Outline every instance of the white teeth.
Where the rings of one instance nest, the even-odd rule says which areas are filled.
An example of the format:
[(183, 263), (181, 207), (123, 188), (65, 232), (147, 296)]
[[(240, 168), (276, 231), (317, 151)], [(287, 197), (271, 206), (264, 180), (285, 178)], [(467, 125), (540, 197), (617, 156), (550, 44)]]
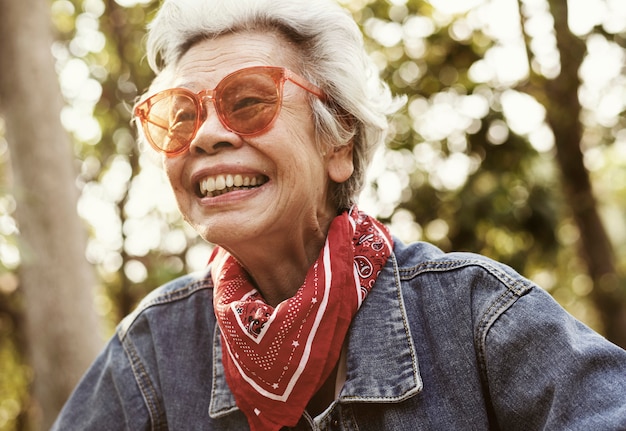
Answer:
[(226, 189), (226, 180), (224, 176), (222, 175), (218, 175), (215, 179), (215, 190), (223, 190), (225, 187)]
[(211, 191), (215, 190), (215, 180), (213, 177), (209, 177), (204, 181), (202, 185), (205, 190), (211, 190)]
[(246, 187), (254, 187), (262, 185), (266, 182), (266, 178), (262, 176), (257, 177), (251, 176), (251, 177), (238, 174), (233, 175), (229, 174), (224, 175), (220, 174), (213, 177), (208, 177), (201, 181), (199, 185), (201, 196), (215, 196), (229, 191), (233, 188)]

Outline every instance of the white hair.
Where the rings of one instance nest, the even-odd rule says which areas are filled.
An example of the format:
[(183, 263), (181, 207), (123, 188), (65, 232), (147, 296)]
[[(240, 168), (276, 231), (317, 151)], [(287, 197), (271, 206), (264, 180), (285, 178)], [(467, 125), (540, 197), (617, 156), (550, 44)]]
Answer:
[(315, 98), (311, 98), (321, 151), (346, 145), (352, 140), (354, 147), (353, 154), (354, 172), (349, 180), (336, 186), (333, 192), (338, 210), (347, 208), (354, 203), (364, 184), (366, 171), (375, 149), (384, 139), (388, 123), (388, 116), (396, 110), (398, 105), (365, 50), (361, 32), (351, 16), (333, 0), (165, 0), (155, 18), (148, 27), (147, 54), (148, 62), (157, 75), (149, 92), (153, 92), (166, 84), (181, 57), (194, 43), (224, 34), (256, 30), (273, 31), (287, 38), (296, 48), (301, 70), (296, 71), (322, 89), (327, 97), (323, 102)]

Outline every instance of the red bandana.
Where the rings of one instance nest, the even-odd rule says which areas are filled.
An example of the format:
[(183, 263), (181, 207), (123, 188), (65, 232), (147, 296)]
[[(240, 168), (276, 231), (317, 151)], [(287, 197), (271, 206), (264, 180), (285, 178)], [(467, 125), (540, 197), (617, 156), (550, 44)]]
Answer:
[(265, 303), (261, 295), (253, 286), (241, 265), (225, 250), (219, 249), (213, 254), (214, 307), (223, 340), (223, 357), (226, 379), (239, 407), (246, 415), (252, 431), (273, 431), (285, 426), (295, 426), (312, 397), (326, 380), (337, 363), (346, 333), (353, 318), (386, 262), (392, 250), (392, 240), (388, 231), (382, 224), (354, 208), (336, 217), (331, 224), (326, 242), (317, 260), (309, 270), (304, 283), (294, 296), (273, 307)]

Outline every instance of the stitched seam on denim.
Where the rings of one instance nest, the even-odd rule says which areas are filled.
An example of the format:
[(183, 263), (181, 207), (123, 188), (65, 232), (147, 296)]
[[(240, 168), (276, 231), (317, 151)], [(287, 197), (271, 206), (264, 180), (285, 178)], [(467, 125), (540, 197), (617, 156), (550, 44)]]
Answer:
[(218, 353), (220, 356), (222, 351), (218, 352), (218, 337), (220, 337), (218, 325), (215, 325), (213, 337), (212, 350), (213, 348), (212, 355), (213, 359), (212, 370), (212, 378), (211, 399), (209, 409), (209, 414), (218, 414), (222, 411), (215, 412), (211, 410), (212, 404), (215, 398), (215, 394), (217, 386), (217, 380), (216, 376), (217, 372), (217, 359)]
[(151, 421), (151, 429), (155, 431), (162, 429), (167, 429), (166, 425), (162, 428), (164, 412), (160, 414), (162, 411), (157, 400), (156, 392), (147, 372), (134, 348), (131, 343), (122, 341), (121, 344), (128, 357), (132, 370), (149, 413)]
[(208, 276), (200, 280), (194, 280), (174, 290), (163, 292), (154, 298), (150, 298), (148, 301), (140, 303), (138, 307), (122, 321), (118, 327), (117, 331), (119, 338), (123, 341), (126, 337), (135, 320), (145, 311), (153, 307), (174, 302), (185, 299), (203, 290), (213, 289), (212, 279)]
[[(477, 325), (474, 342), (477, 348), (478, 364), (485, 385), (488, 387), (487, 361), (486, 352), (486, 341), (487, 335), (493, 325), (502, 315), (508, 309), (523, 295), (518, 295), (509, 290), (502, 293), (485, 312)], [(524, 294), (528, 292), (529, 288)]]
[(216, 372), (218, 357), (220, 361), (222, 356), (221, 349), (218, 353), (218, 345), (221, 335), (219, 331), (219, 326), (215, 325), (213, 340), (213, 354), (212, 379), (211, 400), (209, 408), (209, 414), (213, 417), (220, 418), (239, 410), (239, 408), (235, 405), (231, 407), (225, 407), (220, 409), (216, 411), (211, 409), (213, 405), (213, 401), (216, 397), (217, 381), (216, 377), (217, 371)]
[(459, 270), (470, 266), (474, 266), (482, 268), (501, 283), (505, 288), (501, 295), (493, 301), (477, 324), (474, 335), (474, 344), (477, 351), (477, 357), (480, 373), (485, 384), (488, 388), (486, 353), (486, 338), (489, 331), (495, 321), (520, 298), (533, 289), (533, 283), (521, 277), (517, 278), (508, 274), (494, 265), (479, 259), (455, 259), (443, 262), (437, 261), (427, 261), (410, 268), (404, 268), (400, 270), (401, 278), (405, 280), (409, 280), (425, 273)]
[(424, 273), (435, 272), (443, 272), (460, 269), (472, 266), (480, 267), (484, 269), (505, 285), (508, 289), (518, 296), (521, 296), (531, 288), (532, 283), (522, 278), (516, 279), (511, 276), (490, 263), (475, 259), (466, 259), (462, 260), (450, 260), (445, 262), (427, 261), (413, 267), (399, 269), (400, 280), (409, 280)]
[(485, 358), (485, 353), (484, 353), (486, 342), (486, 336), (492, 324), (500, 317), (502, 312), (506, 310), (518, 297), (514, 295), (509, 291), (504, 291), (490, 306), (483, 314), (482, 318), (478, 322), (475, 335), (477, 344), (479, 348), (479, 355), (481, 360)]
[(349, 405), (344, 405), (338, 404), (339, 413), (342, 423), (343, 429), (350, 430), (357, 430), (358, 428), (352, 407)]
[(205, 289), (213, 287), (212, 280), (208, 277), (202, 279), (193, 281), (181, 287), (171, 291), (167, 291), (152, 299), (145, 304), (142, 308), (148, 308), (156, 305), (160, 305), (166, 303), (175, 302), (179, 300), (184, 299), (196, 292)]
[(354, 396), (346, 396), (342, 397), (340, 401), (341, 403), (350, 404), (364, 403), (365, 404), (388, 403), (399, 403), (407, 400), (411, 398), (416, 394), (420, 393), (420, 389), (413, 389), (406, 392), (400, 396), (394, 397), (379, 396), (377, 397), (367, 397), (352, 395)]
[[(423, 384), (419, 378), (419, 367), (415, 351), (415, 347), (413, 344), (413, 339), (409, 329), (410, 325), (407, 317), (406, 308), (402, 294), (402, 286), (398, 264), (395, 253), (391, 253), (390, 258), (392, 261), (394, 269), (394, 279), (396, 291), (396, 296), (401, 306), (401, 312), (405, 335), (409, 345), (413, 368), (413, 380), (418, 393), (421, 389)], [(414, 393), (413, 391), (409, 391), (406, 395)]]
[(419, 370), (418, 359), (415, 353), (415, 348), (413, 344), (413, 339), (410, 333), (410, 327), (406, 313), (406, 309), (402, 293), (402, 285), (397, 261), (395, 253), (392, 253), (389, 258), (393, 265), (394, 280), (396, 295), (401, 306), (401, 314), (406, 338), (410, 345), (410, 354), (412, 359), (414, 388), (399, 396), (391, 397), (366, 397), (354, 395), (352, 396), (340, 396), (339, 402), (349, 403), (366, 402), (364, 403), (389, 402), (400, 402), (410, 398), (414, 395), (420, 392), (423, 386), (423, 382), (419, 378)]

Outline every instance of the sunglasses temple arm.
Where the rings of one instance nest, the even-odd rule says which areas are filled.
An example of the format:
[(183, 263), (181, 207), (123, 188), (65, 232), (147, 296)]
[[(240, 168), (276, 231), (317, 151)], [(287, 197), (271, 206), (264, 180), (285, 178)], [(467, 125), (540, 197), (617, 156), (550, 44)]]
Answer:
[(313, 84), (309, 82), (300, 76), (294, 73), (289, 70), (285, 70), (285, 79), (289, 80), (303, 89), (313, 94), (322, 100), (325, 100), (325, 95), (321, 89)]

